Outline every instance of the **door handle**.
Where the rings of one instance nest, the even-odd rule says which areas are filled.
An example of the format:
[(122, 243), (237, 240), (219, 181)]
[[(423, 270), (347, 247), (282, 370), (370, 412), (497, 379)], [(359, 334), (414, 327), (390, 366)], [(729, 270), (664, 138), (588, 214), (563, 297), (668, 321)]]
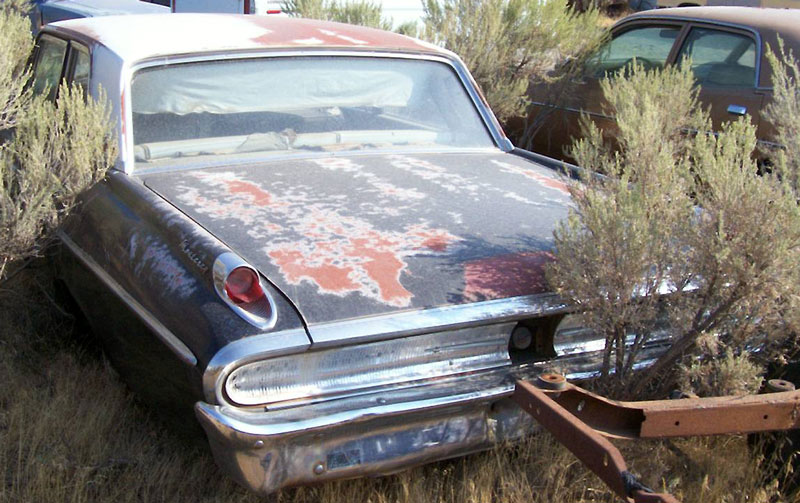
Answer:
[(734, 115), (738, 115), (742, 116), (746, 114), (747, 108), (743, 106), (731, 104), (727, 107), (727, 112)]

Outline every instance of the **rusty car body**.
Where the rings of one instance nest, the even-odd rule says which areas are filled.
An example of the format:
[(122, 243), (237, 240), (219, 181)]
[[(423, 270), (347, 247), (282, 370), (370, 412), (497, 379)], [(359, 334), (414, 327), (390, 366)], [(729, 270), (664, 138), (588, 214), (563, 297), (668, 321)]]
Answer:
[(527, 147), (536, 152), (559, 159), (572, 160), (565, 151), (580, 134), (580, 117), (585, 114), (612, 139), (616, 126), (600, 87), (600, 80), (623, 69), (635, 59), (646, 68), (656, 68), (677, 63), (690, 56), (695, 77), (700, 88), (698, 98), (702, 107), (709, 107), (714, 129), (719, 129), (721, 123), (747, 115), (756, 127), (760, 144), (768, 149), (776, 146), (771, 141), (775, 128), (761, 115), (771, 96), (771, 70), (766, 55), (769, 48), (776, 50), (779, 36), (795, 54), (800, 50), (800, 10), (747, 8), (743, 7), (687, 7), (637, 13), (625, 18), (612, 27), (610, 40), (585, 64), (580, 77), (563, 92), (552, 93), (546, 85), (532, 85), (528, 93), (534, 105), (527, 119), (512, 119), (506, 127), (512, 137), (525, 136), (524, 129), (529, 128)]
[[(551, 259), (552, 229), (566, 214), (570, 199), (566, 184), (544, 158), (512, 147), (461, 61), (451, 53), (410, 38), (370, 29), (310, 20), (235, 15), (171, 14), (70, 20), (45, 26), (37, 41), (33, 89), (56, 99), (58, 81), (80, 83), (95, 97), (104, 89), (118, 139), (119, 157), (106, 179), (87, 192), (60, 232), (61, 248), (55, 259), (60, 277), (86, 316), (121, 377), (154, 408), (177, 415), (194, 409), (220, 466), (245, 486), (262, 493), (304, 483), (393, 472), (410, 466), (473, 452), (529, 432), (534, 422), (511, 400), (516, 380), (553, 368), (573, 379), (590, 376), (599, 369), (604, 341), (581, 327), (547, 287), (542, 268)], [(665, 347), (668, 339), (653, 337), (643, 354), (651, 356)]]

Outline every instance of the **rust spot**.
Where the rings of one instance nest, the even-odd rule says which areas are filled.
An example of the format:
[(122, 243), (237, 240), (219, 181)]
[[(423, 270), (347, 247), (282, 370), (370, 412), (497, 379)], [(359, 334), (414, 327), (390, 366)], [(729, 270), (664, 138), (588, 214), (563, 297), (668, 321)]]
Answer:
[(464, 298), (468, 301), (487, 300), (547, 292), (548, 288), (544, 273), (544, 266), (556, 258), (549, 252), (525, 252), (491, 257), (467, 263), (464, 270), (465, 282)]

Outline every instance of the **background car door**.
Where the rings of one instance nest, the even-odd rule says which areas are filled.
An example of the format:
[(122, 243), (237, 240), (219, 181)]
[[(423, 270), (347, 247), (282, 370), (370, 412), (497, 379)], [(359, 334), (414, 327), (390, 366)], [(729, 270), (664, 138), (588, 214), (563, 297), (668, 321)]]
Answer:
[[(602, 129), (612, 136), (616, 127), (614, 119), (610, 115), (600, 87), (600, 80), (605, 77), (623, 71), (637, 61), (646, 68), (662, 68), (668, 62), (684, 25), (680, 23), (644, 22), (637, 22), (622, 27), (613, 34), (613, 38), (606, 43), (586, 62), (581, 78), (557, 97), (539, 97), (539, 101), (545, 101), (551, 107), (546, 113), (550, 113), (543, 126), (534, 137), (530, 146), (532, 150), (552, 157), (569, 159), (564, 150), (570, 146), (573, 138), (579, 136), (581, 115), (586, 114)], [(539, 106), (545, 110), (548, 106)]]
[(700, 88), (699, 98), (702, 105), (710, 108), (714, 131), (719, 130), (722, 123), (748, 114), (757, 127), (761, 125), (761, 109), (765, 95), (757, 89), (757, 64), (758, 58), (756, 40), (750, 33), (700, 25), (692, 25), (680, 48), (677, 61), (683, 61), (687, 58), (691, 58), (691, 67)]

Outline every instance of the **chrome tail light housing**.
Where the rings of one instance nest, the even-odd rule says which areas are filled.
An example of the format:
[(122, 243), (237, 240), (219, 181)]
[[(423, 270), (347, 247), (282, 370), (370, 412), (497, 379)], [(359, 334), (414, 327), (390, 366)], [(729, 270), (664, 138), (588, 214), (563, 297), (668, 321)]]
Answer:
[(234, 253), (228, 252), (222, 254), (216, 258), (212, 270), (214, 288), (221, 299), (238, 315), (249, 323), (264, 331), (273, 328), (277, 320), (277, 315), (274, 301), (264, 280), (255, 268), (250, 265), (243, 259)]

